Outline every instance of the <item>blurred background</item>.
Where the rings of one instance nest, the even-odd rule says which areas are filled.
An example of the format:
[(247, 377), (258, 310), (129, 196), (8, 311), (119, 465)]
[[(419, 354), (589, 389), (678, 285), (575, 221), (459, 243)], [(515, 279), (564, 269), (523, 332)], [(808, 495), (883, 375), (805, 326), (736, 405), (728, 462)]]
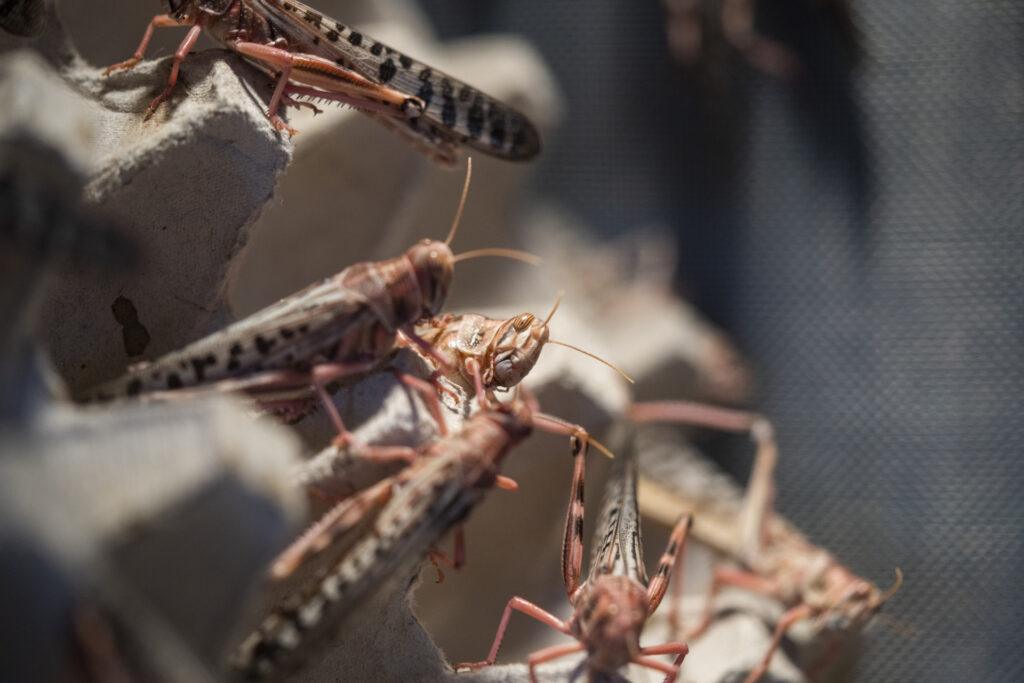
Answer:
[[(791, 50), (801, 69), (789, 80), (767, 73), (731, 46), (721, 32), (721, 1), (689, 2), (704, 40), (694, 60), (682, 62), (670, 47), (666, 6), (653, 0), (564, 3), (530, 0), (481, 2), (423, 1), (443, 38), (485, 31), (513, 31), (534, 42), (549, 63), (567, 100), (565, 116), (539, 162), (538, 192), (555, 197), (608, 236), (656, 224), (679, 237), (678, 287), (730, 333), (757, 371), (757, 406), (775, 419), (781, 443), (778, 506), (814, 539), (827, 545), (856, 570), (884, 585), (892, 566), (904, 568), (908, 584), (886, 609), (893, 622), (874, 625), (858, 681), (1020, 680), (1024, 593), (1012, 587), (1024, 559), (1024, 468), (1020, 463), (1024, 434), (1020, 413), (1024, 380), (1024, 4), (1013, 0), (962, 3), (946, 0), (776, 0), (754, 3), (757, 31)], [(744, 463), (726, 458), (723, 464), (744, 476)]]
[[(774, 418), (781, 444), (777, 507), (815, 541), (831, 550), (857, 573), (886, 586), (896, 565), (905, 571), (907, 583), (870, 630), (856, 681), (1006, 681), (1022, 679), (1024, 593), (1012, 587), (1024, 561), (1024, 426), (1019, 418), (1024, 390), (1024, 238), (1024, 4), (1017, 0), (849, 0), (660, 0), (559, 3), (534, 0), (420, 0), (441, 41), (484, 33), (512, 33), (532, 43), (547, 63), (564, 98), (560, 119), (527, 181), (533, 204), (556, 203), (605, 239), (651, 230), (673, 235), (678, 242), (676, 288), (730, 335), (755, 371), (757, 388), (750, 403)], [(77, 0), (60, 6), (83, 56), (95, 65), (126, 57), (136, 43), (109, 35), (136, 36), (157, 3), (132, 3), (116, 18)], [(706, 449), (742, 481), (749, 465), (744, 445), (725, 440)], [(242, 311), (295, 288), (289, 283), (236, 303)], [(323, 3), (323, 10), (358, 25), (365, 2), (343, 18), (344, 2)], [(444, 226), (454, 191), (444, 190), (444, 203), (422, 224)], [(737, 31), (736, 7), (751, 10), (752, 31)], [(153, 55), (166, 54), (181, 36), (159, 36)], [(319, 241), (290, 238), (298, 247), (330, 253)], [(444, 188), (456, 188), (461, 178), (444, 178)]]

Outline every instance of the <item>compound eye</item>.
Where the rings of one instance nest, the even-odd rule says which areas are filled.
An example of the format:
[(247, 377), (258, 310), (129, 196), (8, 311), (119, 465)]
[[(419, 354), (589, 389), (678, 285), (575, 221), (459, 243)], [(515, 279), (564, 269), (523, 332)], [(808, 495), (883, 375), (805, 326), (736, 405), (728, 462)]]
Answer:
[(494, 373), (497, 383), (503, 386), (508, 387), (513, 386), (518, 383), (520, 379), (516, 370), (512, 357), (508, 356), (497, 361), (494, 367)]
[(517, 331), (522, 331), (528, 328), (534, 319), (534, 315), (526, 313), (517, 317), (513, 322), (513, 328)]

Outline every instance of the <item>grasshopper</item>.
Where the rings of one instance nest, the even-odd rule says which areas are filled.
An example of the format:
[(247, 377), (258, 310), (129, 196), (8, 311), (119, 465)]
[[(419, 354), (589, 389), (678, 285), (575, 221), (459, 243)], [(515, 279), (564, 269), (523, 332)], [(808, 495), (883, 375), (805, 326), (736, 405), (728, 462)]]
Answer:
[[(543, 321), (530, 313), (524, 313), (505, 319), (496, 319), (476, 314), (447, 314), (418, 323), (415, 331), (446, 361), (432, 374), (436, 385), (443, 379), (459, 387), (468, 400), (475, 397), (482, 405), (494, 401), (494, 390), (507, 391), (517, 386), (534, 367), (544, 346), (550, 344), (565, 346), (607, 365), (631, 383), (633, 379), (612, 363), (578, 347), (550, 338), (549, 324), (559, 306), (561, 296)], [(295, 469), (295, 482), (306, 489), (314, 498), (337, 497), (340, 490), (350, 492), (359, 488), (352, 473), (365, 464), (408, 463), (412, 456), (408, 450), (391, 447), (363, 447), (359, 445), (333, 443)], [(424, 396), (431, 386), (416, 386), (418, 378), (400, 375), (399, 379)], [(428, 404), (444, 436), (444, 426), (437, 403), (431, 400)]]
[(266, 114), (276, 130), (294, 134), (278, 113), (282, 105), (312, 105), (294, 98), (336, 102), (360, 109), (402, 135), (441, 164), (454, 165), (459, 147), (467, 146), (507, 160), (528, 160), (540, 152), (540, 137), (534, 125), (519, 112), (470, 86), (408, 56), (295, 0), (164, 0), (169, 13), (153, 17), (133, 57), (107, 68), (106, 73), (133, 67), (141, 61), (156, 27), (189, 27), (188, 34), (177, 49), (166, 88), (147, 108), (147, 118), (173, 93), (181, 65), (204, 29), (211, 37), (278, 81)]
[(447, 366), (453, 370), (442, 375), (465, 392), (485, 400), (491, 397), (494, 389), (506, 391), (517, 386), (534, 367), (545, 345), (550, 344), (566, 347), (591, 358), (613, 369), (631, 384), (634, 380), (613, 363), (578, 347), (550, 337), (549, 324), (557, 311), (561, 300), (561, 293), (548, 315), (542, 320), (527, 312), (505, 319), (496, 319), (476, 314), (448, 314), (423, 321), (416, 328), (417, 334), (431, 345), (447, 362)]
[(449, 530), (455, 528), (455, 565), (460, 566), (464, 553), (461, 523), (492, 487), (515, 490), (516, 483), (498, 474), (503, 459), (536, 428), (574, 437), (582, 451), (588, 443), (607, 451), (580, 427), (538, 412), (531, 398), (516, 398), (510, 403), (484, 407), (470, 418), (459, 432), (421, 449), (408, 467), (359, 494), (341, 502), (318, 521), (298, 541), (282, 553), (271, 569), (271, 577), (281, 581), (337, 543), (342, 536), (369, 519), (370, 529), (310, 585), (286, 598), (240, 646), (231, 664), (251, 678), (305, 665), (330, 640), (332, 632), (372, 591), (409, 563), (434, 554), (433, 548)]
[[(770, 645), (759, 665), (749, 673), (744, 683), (754, 683), (764, 676), (788, 629), (801, 620), (814, 619), (819, 629), (838, 634), (861, 629), (899, 589), (903, 580), (902, 572), (896, 568), (896, 582), (885, 592), (865, 579), (857, 576), (826, 550), (816, 546), (774, 511), (774, 471), (777, 458), (777, 447), (772, 426), (766, 419), (756, 414), (685, 402), (634, 404), (629, 416), (636, 422), (671, 421), (712, 427), (723, 430), (750, 434), (756, 443), (757, 453), (753, 470), (740, 510), (734, 515), (719, 519), (723, 515), (701, 510), (694, 534), (743, 565), (745, 569), (719, 568), (715, 573), (700, 623), (686, 634), (688, 641), (698, 637), (712, 624), (714, 599), (723, 587), (734, 586), (772, 597), (787, 605), (788, 609), (776, 624)], [(641, 481), (641, 494), (646, 513), (667, 522), (681, 509), (695, 509), (695, 502), (682, 499), (656, 482)], [(826, 656), (838, 653), (839, 638), (834, 638)], [(821, 670), (828, 662), (824, 659), (811, 669)], [(678, 627), (678, 618), (674, 612), (670, 618)]]
[[(606, 489), (599, 526), (604, 534), (592, 553), (590, 574), (584, 583), (580, 584), (583, 544), (585, 460), (583, 444), (573, 438), (574, 469), (566, 520), (562, 554), (563, 579), (574, 614), (564, 621), (520, 597), (511, 598), (506, 606), (488, 657), (482, 662), (459, 664), (459, 669), (476, 669), (494, 665), (513, 610), (521, 612), (579, 641), (573, 644), (553, 646), (530, 655), (528, 663), (531, 682), (537, 683), (536, 670), (539, 665), (572, 654), (586, 651), (585, 667), (590, 675), (612, 674), (631, 663), (666, 673), (665, 683), (674, 682), (689, 648), (681, 641), (650, 647), (640, 647), (640, 636), (645, 623), (661, 602), (668, 588), (671, 573), (682, 552), (692, 521), (692, 515), (682, 515), (674, 526), (669, 543), (660, 560), (653, 580), (649, 581), (644, 567), (637, 496), (635, 459), (627, 451)], [(675, 655), (673, 663), (667, 664), (653, 657), (666, 654)]]
[(324, 387), (337, 380), (374, 370), (401, 342), (417, 346), (445, 363), (412, 327), (420, 319), (438, 314), (445, 300), (457, 262), (483, 255), (497, 255), (528, 260), (532, 257), (513, 250), (483, 249), (454, 256), (449, 246), (456, 233), (466, 201), (473, 166), (469, 165), (457, 213), (446, 241), (423, 240), (398, 257), (382, 261), (358, 263), (224, 329), (154, 361), (133, 366), (124, 375), (93, 390), (88, 396), (100, 401), (145, 395), (158, 397), (189, 389), (210, 389), (245, 392), (258, 398), (291, 390), (314, 391), (328, 409), (343, 441), (349, 435)]

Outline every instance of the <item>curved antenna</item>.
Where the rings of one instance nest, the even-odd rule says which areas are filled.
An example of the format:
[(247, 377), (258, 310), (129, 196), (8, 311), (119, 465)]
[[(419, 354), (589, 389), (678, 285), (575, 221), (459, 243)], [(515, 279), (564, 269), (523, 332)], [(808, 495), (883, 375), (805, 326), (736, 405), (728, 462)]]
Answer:
[(455, 216), (447, 238), (445, 240), (446, 245), (450, 245), (456, 234), (461, 221), (465, 206), (467, 201), (472, 175), (472, 158), (467, 156), (467, 165), (465, 178), (461, 196)]
[(881, 595), (879, 605), (883, 604), (893, 597), (899, 590), (903, 584), (904, 578), (902, 570), (897, 566), (895, 569), (895, 579), (893, 585)]
[(528, 252), (513, 249), (501, 248), (484, 248), (465, 252), (454, 257), (453, 263), (486, 256), (491, 256), (507, 258), (524, 262), (534, 266), (538, 266), (543, 262), (541, 258)]
[(543, 322), (543, 326), (547, 326), (550, 322), (558, 309), (562, 300), (565, 291), (560, 291), (557, 295), (553, 306), (551, 310)]
[(595, 354), (565, 342), (549, 338), (547, 343), (565, 347), (574, 350), (599, 362), (612, 369), (620, 375), (631, 384), (635, 384), (635, 380), (629, 376), (626, 372), (611, 362)]

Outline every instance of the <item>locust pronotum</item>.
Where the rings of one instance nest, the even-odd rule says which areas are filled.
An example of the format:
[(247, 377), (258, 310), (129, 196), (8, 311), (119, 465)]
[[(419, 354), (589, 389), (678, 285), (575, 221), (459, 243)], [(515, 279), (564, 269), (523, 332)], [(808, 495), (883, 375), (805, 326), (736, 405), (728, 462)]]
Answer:
[(459, 432), (419, 450), (411, 464), (392, 477), (338, 504), (275, 561), (270, 574), (281, 581), (359, 523), (371, 518), (373, 527), (307, 589), (293, 594), (264, 619), (259, 627), (240, 647), (232, 664), (249, 676), (265, 675), (279, 669), (301, 668), (332, 635), (332, 630), (379, 584), (408, 562), (428, 556), (445, 533), (455, 527), (455, 564), (464, 556), (461, 523), (491, 487), (516, 489), (515, 483), (497, 473), (505, 456), (535, 428), (576, 438), (608, 451), (581, 428), (536, 411), (529, 400), (518, 398), (481, 409), (466, 421)]
[(336, 380), (372, 370), (401, 342), (414, 345), (435, 356), (443, 366), (446, 362), (412, 328), (419, 319), (438, 314), (445, 300), (456, 262), (489, 254), (530, 261), (534, 257), (508, 249), (480, 249), (454, 256), (449, 246), (458, 229), (471, 179), (470, 161), (458, 209), (446, 241), (423, 240), (398, 257), (382, 261), (358, 263), (224, 329), (154, 361), (132, 366), (125, 375), (93, 390), (88, 395), (98, 400), (173, 392), (189, 388), (211, 388), (226, 391), (241, 391), (262, 397), (294, 389), (305, 390), (312, 386), (328, 409), (342, 437), (349, 436), (323, 387)]
[(165, 0), (169, 13), (153, 17), (134, 56), (108, 68), (106, 72), (134, 67), (142, 58), (156, 27), (191, 27), (177, 50), (166, 89), (148, 106), (147, 117), (171, 94), (177, 81), (180, 65), (205, 29), (209, 35), (278, 81), (266, 114), (276, 129), (294, 133), (277, 114), (282, 105), (297, 105), (295, 97), (343, 103), (365, 111), (409, 139), (441, 163), (454, 164), (458, 147), (465, 145), (504, 159), (525, 160), (534, 157), (540, 150), (539, 134), (526, 117), (491, 97), (431, 67), (417, 61), (295, 0)]
[[(771, 424), (764, 417), (746, 412), (680, 401), (634, 404), (629, 416), (636, 422), (671, 421), (712, 427), (723, 430), (751, 434), (757, 445), (756, 460), (738, 518), (719, 523), (717, 528), (732, 527), (735, 541), (727, 547), (721, 547), (720, 535), (704, 538), (699, 523), (695, 530), (696, 535), (745, 565), (747, 569), (720, 568), (716, 571), (700, 623), (685, 636), (691, 640), (702, 634), (712, 622), (714, 598), (723, 587), (734, 586), (776, 598), (790, 607), (776, 625), (771, 643), (761, 662), (747, 677), (745, 683), (754, 683), (763, 677), (787, 630), (797, 622), (814, 618), (820, 627), (838, 631), (860, 628), (877, 613), (902, 584), (902, 572), (897, 568), (895, 584), (884, 592), (870, 582), (855, 575), (828, 552), (816, 546), (774, 512), (774, 470), (777, 457), (777, 448)], [(693, 509), (658, 483), (641, 482), (645, 513), (667, 522), (682, 509)], [(673, 613), (672, 620), (678, 624), (678, 617)]]
[[(600, 544), (593, 551), (589, 576), (583, 584), (579, 583), (583, 553), (584, 485), (585, 444), (573, 438), (574, 470), (567, 513), (562, 554), (563, 579), (574, 614), (564, 621), (520, 597), (510, 599), (504, 611), (488, 657), (482, 662), (460, 664), (457, 668), (475, 669), (494, 665), (513, 610), (521, 612), (575, 639), (577, 643), (550, 647), (530, 655), (528, 662), (531, 681), (536, 682), (536, 668), (543, 663), (581, 652), (586, 652), (585, 666), (590, 674), (611, 674), (632, 663), (664, 673), (666, 683), (674, 681), (688, 649), (684, 642), (673, 642), (651, 647), (640, 647), (640, 636), (647, 618), (657, 609), (668, 587), (673, 567), (680, 558), (693, 518), (684, 514), (676, 523), (653, 580), (648, 581), (644, 567), (636, 492), (636, 464), (628, 448), (606, 490), (599, 526), (603, 533)], [(668, 664), (653, 657), (666, 654), (675, 656), (673, 663)]]

